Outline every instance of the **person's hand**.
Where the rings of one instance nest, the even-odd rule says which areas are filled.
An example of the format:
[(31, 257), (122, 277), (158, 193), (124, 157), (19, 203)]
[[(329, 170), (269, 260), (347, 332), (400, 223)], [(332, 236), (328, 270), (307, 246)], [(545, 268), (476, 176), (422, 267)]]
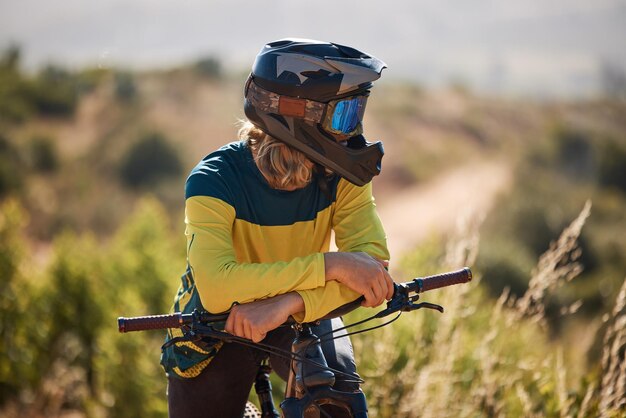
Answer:
[(393, 296), (393, 280), (385, 268), (389, 265), (387, 261), (379, 260), (363, 252), (352, 253), (346, 252), (333, 252), (329, 253), (325, 253), (325, 260), (326, 280), (335, 280), (343, 284), (352, 290), (364, 296), (365, 299), (361, 306), (370, 307), (378, 306)]
[(267, 333), (287, 321), (288, 317), (296, 313), (304, 311), (304, 303), (300, 295), (296, 291), (266, 299), (233, 306), (231, 310), (225, 325), (225, 331), (234, 335), (252, 340), (254, 342), (259, 342), (264, 339)]

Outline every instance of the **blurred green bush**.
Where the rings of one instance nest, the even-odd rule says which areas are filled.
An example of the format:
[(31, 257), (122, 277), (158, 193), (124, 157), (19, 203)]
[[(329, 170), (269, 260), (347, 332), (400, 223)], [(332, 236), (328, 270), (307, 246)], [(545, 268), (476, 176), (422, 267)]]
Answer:
[(32, 265), (33, 254), (26, 251), (24, 235), (25, 219), (21, 208), (15, 201), (7, 201), (2, 205), (0, 219), (0, 360), (0, 407), (11, 401), (19, 411), (33, 411), (44, 406), (48, 416), (57, 416), (63, 410), (80, 411), (88, 416), (149, 417), (167, 416), (165, 400), (165, 379), (159, 364), (159, 349), (164, 333), (139, 333), (132, 335), (122, 335), (117, 332), (116, 317), (167, 312), (185, 257), (171, 245), (173, 240), (165, 238), (171, 233), (166, 214), (155, 200), (145, 199), (139, 202), (135, 212), (107, 245), (101, 245), (90, 235), (61, 234), (55, 241), (50, 262), (42, 271)]
[(34, 319), (29, 309), (31, 293), (31, 285), (21, 270), (22, 264), (26, 256), (26, 247), (22, 233), (26, 218), (19, 204), (13, 200), (8, 200), (2, 204), (0, 214), (0, 360), (0, 405), (18, 395), (20, 391), (32, 384), (36, 373), (30, 365), (36, 354), (36, 350), (29, 342), (28, 330), (30, 326), (29, 322)]
[(626, 194), (626, 143), (621, 143), (611, 137), (600, 144), (599, 157), (599, 185), (609, 187), (614, 187)]
[(51, 137), (44, 135), (36, 135), (31, 138), (28, 145), (28, 154), (31, 166), (34, 171), (44, 173), (50, 173), (55, 171), (59, 168), (60, 164), (58, 152), (56, 146), (56, 141)]
[(66, 70), (57, 66), (51, 65), (47, 65), (38, 75), (35, 79), (29, 82), (28, 96), (36, 112), (41, 115), (46, 116), (69, 116), (73, 114), (78, 104), (78, 92), (76, 80), (73, 75)]
[(221, 62), (218, 57), (214, 56), (208, 56), (197, 61), (194, 65), (194, 70), (199, 74), (206, 77), (216, 79), (222, 77), (222, 66)]
[(14, 193), (19, 194), (20, 189), (24, 182), (24, 179), (26, 175), (22, 160), (21, 154), (17, 147), (6, 137), (0, 133), (0, 198), (10, 195)]
[(133, 73), (128, 72), (119, 71), (115, 73), (114, 82), (115, 80), (115, 95), (117, 99), (121, 102), (130, 102), (134, 100), (138, 95), (138, 90), (134, 78)]
[(67, 117), (73, 115), (78, 104), (81, 83), (82, 77), (74, 74), (59, 66), (50, 64), (45, 67), (34, 76), (22, 73), (20, 66), (21, 53), (19, 47), (13, 46), (4, 51), (0, 57), (0, 122), (8, 122), (13, 123), (22, 122), (35, 115), (54, 117)]
[(122, 180), (125, 185), (135, 188), (154, 186), (160, 181), (169, 178), (175, 177), (181, 174), (182, 170), (182, 164), (178, 152), (165, 136), (160, 133), (150, 133), (143, 136), (136, 142), (132, 145), (122, 159), (119, 170), (120, 175)]

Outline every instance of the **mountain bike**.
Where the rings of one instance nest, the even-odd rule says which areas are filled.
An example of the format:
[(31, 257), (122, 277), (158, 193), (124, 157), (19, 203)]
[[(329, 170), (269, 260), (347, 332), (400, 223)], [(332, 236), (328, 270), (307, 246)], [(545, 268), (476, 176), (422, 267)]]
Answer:
[[(355, 418), (368, 418), (366, 399), (363, 392), (343, 392), (333, 388), (337, 374), (343, 372), (329, 368), (320, 347), (321, 342), (335, 337), (327, 335), (316, 336), (312, 331), (312, 323), (298, 323), (291, 319), (282, 326), (291, 326), (296, 333), (290, 352), (275, 347), (258, 343), (226, 333), (221, 328), (228, 317), (228, 313), (215, 314), (197, 311), (189, 314), (176, 313), (159, 315), (126, 318), (118, 317), (118, 328), (120, 332), (140, 331), (173, 328), (181, 328), (184, 335), (177, 340), (170, 340), (167, 344), (179, 341), (199, 341), (205, 338), (217, 339), (224, 342), (244, 344), (270, 353), (283, 355), (291, 361), (290, 373), (287, 382), (284, 399), (280, 405), (283, 418), (313, 418), (334, 416), (328, 410), (338, 410)], [(369, 328), (343, 334), (341, 337), (361, 333), (385, 326), (396, 320), (403, 313), (425, 308), (444, 312), (443, 307), (429, 302), (418, 302), (421, 293), (431, 290), (472, 281), (472, 271), (466, 267), (456, 271), (418, 278), (408, 282), (394, 284), (394, 293), (385, 308), (372, 316), (341, 328), (332, 330), (331, 334), (363, 324), (375, 319), (384, 318), (396, 314), (391, 320)], [(246, 407), (246, 417), (279, 418), (279, 414), (274, 406), (269, 376), (271, 369), (269, 365), (263, 363), (258, 370), (255, 386), (261, 408), (260, 412), (250, 402)], [(363, 297), (334, 310), (318, 321), (343, 316), (360, 306)]]

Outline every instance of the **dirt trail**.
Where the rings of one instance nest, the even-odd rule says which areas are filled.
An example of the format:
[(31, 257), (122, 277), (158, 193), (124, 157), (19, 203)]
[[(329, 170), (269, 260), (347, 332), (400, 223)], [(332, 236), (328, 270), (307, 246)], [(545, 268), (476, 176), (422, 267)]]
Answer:
[(509, 187), (512, 178), (510, 166), (502, 161), (484, 161), (470, 164), (447, 172), (430, 182), (420, 184), (404, 190), (395, 196), (390, 196), (377, 200), (378, 210), (386, 231), (390, 251), (395, 261), (433, 233), (445, 233), (453, 230), (459, 218), (487, 213), (492, 206), (496, 195)]

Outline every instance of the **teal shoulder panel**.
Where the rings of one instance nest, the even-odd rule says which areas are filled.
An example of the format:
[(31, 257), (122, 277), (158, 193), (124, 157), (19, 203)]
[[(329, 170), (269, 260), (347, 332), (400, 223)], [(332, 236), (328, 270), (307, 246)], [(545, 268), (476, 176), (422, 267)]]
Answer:
[(225, 146), (203, 158), (192, 170), (186, 181), (185, 190), (185, 199), (196, 196), (208, 196), (217, 198), (224, 201), (234, 207), (234, 197), (232, 191), (232, 179), (235, 178), (236, 170), (236, 159), (232, 158), (236, 154), (240, 144), (236, 143), (232, 143)]
[(235, 208), (237, 218), (252, 223), (265, 226), (290, 225), (297, 222), (310, 221), (316, 218), (318, 213), (331, 205), (335, 200), (339, 176), (333, 176), (328, 181), (329, 193), (322, 193), (316, 180), (304, 188), (292, 192), (278, 190), (271, 188), (258, 169), (246, 144), (242, 142), (235, 142), (225, 146), (205, 157), (192, 171), (186, 183), (186, 198), (194, 196), (208, 196), (220, 199)]

